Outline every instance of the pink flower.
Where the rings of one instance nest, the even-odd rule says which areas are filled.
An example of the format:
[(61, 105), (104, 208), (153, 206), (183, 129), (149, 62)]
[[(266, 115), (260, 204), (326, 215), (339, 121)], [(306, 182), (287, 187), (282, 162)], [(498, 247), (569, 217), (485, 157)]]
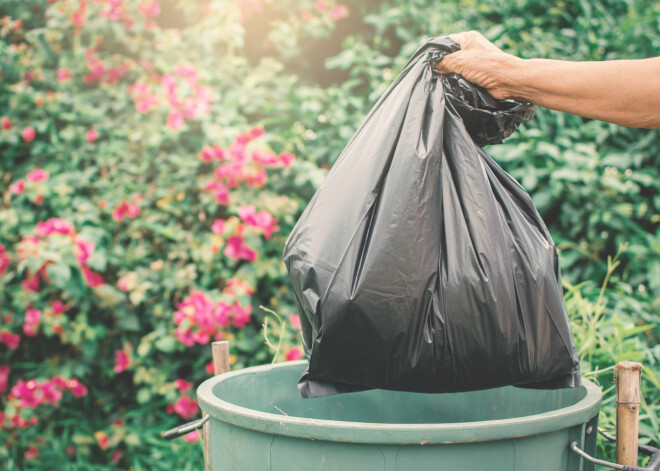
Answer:
[(19, 399), (19, 407), (34, 408), (45, 401), (43, 396), (39, 394), (40, 390), (38, 382), (34, 379), (26, 381), (20, 380), (12, 387), (10, 394), (13, 398)]
[(177, 75), (187, 80), (189, 86), (193, 87), (197, 83), (198, 79), (198, 73), (195, 67), (191, 65), (180, 65), (176, 67), (174, 73)]
[(28, 308), (26, 311), (23, 327), (23, 331), (26, 335), (31, 336), (37, 336), (37, 330), (39, 326), (42, 313), (41, 311), (33, 308)]
[(223, 234), (226, 222), (227, 221), (225, 221), (221, 219), (216, 219), (213, 224), (211, 230), (215, 233), (219, 235)]
[(328, 4), (327, 2), (322, 0), (318, 0), (317, 2), (316, 0), (315, 6), (316, 10), (320, 12), (324, 11), (328, 8)]
[(65, 221), (60, 218), (51, 218), (44, 222), (38, 222), (35, 232), (36, 235), (43, 237), (51, 235), (52, 233), (56, 233), (64, 235), (75, 235), (75, 230), (74, 225), (70, 223)]
[(75, 241), (76, 251), (75, 255), (77, 259), (79, 264), (82, 266), (86, 264), (93, 251), (95, 247), (94, 243), (90, 241), (86, 241), (78, 237)]
[(2, 276), (8, 269), (8, 267), (11, 261), (11, 259), (7, 254), (5, 248), (3, 244), (0, 244), (0, 276)]
[(56, 77), (58, 81), (62, 82), (66, 81), (72, 77), (72, 72), (70, 69), (66, 68), (59, 68), (56, 74)]
[(25, 182), (23, 179), (19, 179), (15, 184), (10, 185), (9, 189), (10, 191), (11, 192), (15, 194), (19, 194), (23, 192), (25, 188)]
[(129, 203), (123, 199), (118, 206), (116, 206), (113, 211), (113, 219), (119, 222), (123, 220), (124, 216), (134, 219), (139, 215), (141, 210), (137, 205)]
[(94, 129), (89, 129), (86, 133), (85, 137), (88, 142), (90, 143), (94, 143), (97, 139), (98, 138), (98, 134), (96, 130)]
[(50, 175), (49, 172), (44, 170), (40, 168), (36, 168), (26, 175), (27, 180), (34, 182), (49, 180), (48, 179)]
[(90, 269), (87, 265), (83, 265), (82, 270), (86, 284), (91, 287), (94, 288), (101, 285), (105, 283), (104, 280), (100, 274)]
[(336, 5), (331, 8), (330, 12), (330, 16), (332, 20), (336, 21), (343, 18), (347, 17), (349, 12), (348, 11), (347, 7), (343, 5)]
[(178, 413), (183, 419), (187, 420), (194, 416), (197, 413), (198, 409), (197, 401), (192, 399), (187, 396), (181, 396), (175, 403), (173, 408), (174, 412)]
[(22, 133), (22, 136), (25, 142), (30, 142), (34, 140), (36, 136), (36, 130), (32, 127), (27, 126), (29, 127), (25, 127)]
[(52, 303), (51, 308), (53, 312), (54, 315), (57, 316), (67, 311), (68, 307), (60, 300), (56, 300), (56, 301)]
[(289, 316), (289, 321), (290, 323), (295, 329), (300, 330), (301, 328), (301, 323), (300, 318), (298, 314), (293, 314)]
[(170, 128), (174, 130), (178, 130), (182, 128), (184, 124), (184, 116), (182, 112), (177, 109), (171, 109), (169, 114), (167, 118), (167, 124)]
[(193, 383), (185, 381), (186, 380), (180, 379), (176, 379), (175, 381), (175, 385), (181, 394), (185, 393), (185, 392), (193, 387)]
[(32, 460), (38, 457), (39, 455), (39, 451), (35, 446), (35, 445), (30, 444), (24, 454), (24, 459), (27, 460)]
[(40, 194), (35, 197), (34, 202), (36, 205), (40, 205), (44, 200), (44, 196)]
[(10, 119), (6, 117), (2, 117), (1, 119), (0, 117), (0, 125), (3, 130), (8, 130), (12, 127), (12, 123)]
[[(0, 394), (4, 394), (7, 391), (8, 387), (8, 380), (10, 371), (10, 367), (6, 365), (0, 365)], [(1, 424), (0, 427), (1, 429)]]
[(25, 291), (30, 292), (39, 292), (40, 285), (38, 273), (31, 274), (27, 268), (26, 271), (26, 277), (21, 283), (21, 288)]
[(300, 348), (296, 347), (291, 347), (285, 354), (285, 360), (288, 361), (294, 361), (299, 359), (302, 358), (303, 354)]
[(40, 385), (42, 395), (45, 402), (49, 402), (52, 406), (59, 402), (62, 396), (62, 393), (54, 383), (47, 380)]
[(282, 152), (278, 157), (278, 158), (284, 167), (286, 168), (290, 167), (294, 159), (295, 161), (295, 157), (292, 153)]
[(123, 451), (121, 450), (114, 450), (112, 454), (111, 459), (114, 464), (117, 464), (120, 460), (123, 455)]
[(253, 262), (257, 259), (257, 252), (249, 247), (245, 242), (242, 235), (233, 235), (227, 239), (226, 246), (223, 252), (227, 257), (236, 260), (244, 259)]
[(117, 285), (121, 291), (128, 292), (130, 289), (132, 284), (127, 277), (122, 277), (118, 279), (117, 284)]
[(14, 350), (18, 347), (20, 340), (20, 336), (12, 333), (6, 329), (2, 329), (4, 330), (0, 330), (0, 343), (4, 343), (9, 349)]
[(87, 387), (80, 383), (78, 379), (74, 378), (65, 381), (66, 388), (73, 393), (74, 397), (79, 398), (87, 395), (88, 391)]
[(109, 437), (106, 432), (102, 431), (98, 431), (94, 433), (94, 435), (100, 448), (104, 451), (108, 449), (109, 445)]
[(250, 305), (242, 307), (236, 303), (233, 307), (233, 311), (232, 322), (235, 327), (239, 329), (244, 328), (247, 323), (251, 321), (251, 316), (252, 306)]
[(118, 374), (126, 370), (131, 364), (131, 360), (124, 350), (115, 350), (115, 365), (113, 371)]
[(184, 440), (188, 442), (189, 443), (195, 443), (199, 438), (199, 434), (197, 430), (188, 433), (183, 436)]
[(247, 224), (250, 226), (259, 228), (263, 230), (265, 239), (269, 239), (271, 237), (272, 233), (278, 230), (277, 219), (274, 219), (271, 214), (264, 210), (260, 211), (257, 215), (254, 205), (247, 205), (242, 207), (238, 208), (239, 217)]

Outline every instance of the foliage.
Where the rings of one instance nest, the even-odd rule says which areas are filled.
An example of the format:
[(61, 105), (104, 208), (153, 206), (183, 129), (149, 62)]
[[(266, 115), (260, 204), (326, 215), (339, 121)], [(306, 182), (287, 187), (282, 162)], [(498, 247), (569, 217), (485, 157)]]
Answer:
[[(280, 338), (285, 360), (299, 356), (297, 319), (280, 253), (287, 233), (368, 110), (417, 47), (430, 36), (477, 28), (506, 51), (520, 56), (588, 60), (648, 57), (660, 51), (660, 3), (640, 0), (553, 1), (519, 0), (514, 2), (402, 0), (345, 2), (302, 0), (214, 0), (205, 4), (172, 0), (4, 0), (0, 9), (0, 179), (3, 183), (0, 211), (0, 398), (3, 405), (0, 458), (8, 469), (37, 468), (48, 462), (70, 463), (70, 468), (200, 469), (202, 460), (199, 445), (163, 442), (157, 434), (197, 414), (193, 386), (206, 379), (212, 338), (231, 339), (232, 368), (273, 361), (276, 354), (264, 340)], [(660, 442), (659, 346), (660, 330), (659, 132), (625, 128), (540, 109), (535, 118), (502, 144), (487, 149), (530, 192), (559, 247), (567, 302), (585, 374), (601, 383), (606, 394), (600, 423), (609, 428), (613, 422), (611, 368), (617, 360), (632, 359), (645, 362), (641, 434), (644, 442)], [(77, 398), (64, 385), (74, 379), (89, 390)], [(21, 397), (32, 398), (32, 403), (20, 406)]]

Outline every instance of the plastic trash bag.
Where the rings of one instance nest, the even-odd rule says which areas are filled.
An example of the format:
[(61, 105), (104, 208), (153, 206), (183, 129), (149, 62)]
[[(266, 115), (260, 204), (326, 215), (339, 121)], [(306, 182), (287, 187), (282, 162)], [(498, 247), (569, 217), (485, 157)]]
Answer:
[(556, 247), (528, 194), (483, 151), (481, 146), (500, 142), (535, 114), (533, 105), (493, 99), (486, 91), (453, 74), (441, 76), (433, 67), (443, 56), (460, 48), (451, 38), (434, 38), (421, 47), (365, 118), (312, 199), (288, 239), (283, 253), (301, 320), (303, 342), (309, 365), (299, 382), (300, 397), (313, 397), (372, 388), (425, 392), (458, 392), (513, 384), (544, 388), (579, 386), (579, 364), (563, 298)]

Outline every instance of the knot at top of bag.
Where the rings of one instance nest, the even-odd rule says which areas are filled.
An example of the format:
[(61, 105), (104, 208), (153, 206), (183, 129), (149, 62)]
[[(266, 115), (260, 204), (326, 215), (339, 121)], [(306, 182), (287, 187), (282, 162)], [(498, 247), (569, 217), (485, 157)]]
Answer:
[[(536, 109), (534, 105), (511, 100), (499, 100), (494, 98), (483, 88), (467, 81), (462, 76), (455, 74), (442, 75), (442, 83), (446, 100), (460, 116), (468, 132), (477, 145), (481, 146), (500, 143), (514, 132), (523, 121), (529, 121), (534, 115)], [(426, 62), (433, 68), (434, 75), (439, 74), (434, 67), (444, 56), (459, 50), (461, 46), (446, 36), (431, 39), (416, 51), (409, 61), (408, 66), (419, 60)]]

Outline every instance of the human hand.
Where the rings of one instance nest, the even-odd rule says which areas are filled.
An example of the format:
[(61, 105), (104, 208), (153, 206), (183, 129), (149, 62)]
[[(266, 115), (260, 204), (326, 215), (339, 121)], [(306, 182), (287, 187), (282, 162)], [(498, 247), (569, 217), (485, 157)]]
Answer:
[(512, 55), (505, 53), (489, 41), (480, 33), (476, 31), (470, 31), (448, 35), (451, 39), (460, 45), (461, 49), (453, 53), (447, 55), (436, 65), (436, 69), (442, 74), (455, 73), (461, 75), (467, 80), (484, 88), (496, 99), (508, 99), (516, 96), (511, 86), (515, 77), (516, 65), (522, 60)]

